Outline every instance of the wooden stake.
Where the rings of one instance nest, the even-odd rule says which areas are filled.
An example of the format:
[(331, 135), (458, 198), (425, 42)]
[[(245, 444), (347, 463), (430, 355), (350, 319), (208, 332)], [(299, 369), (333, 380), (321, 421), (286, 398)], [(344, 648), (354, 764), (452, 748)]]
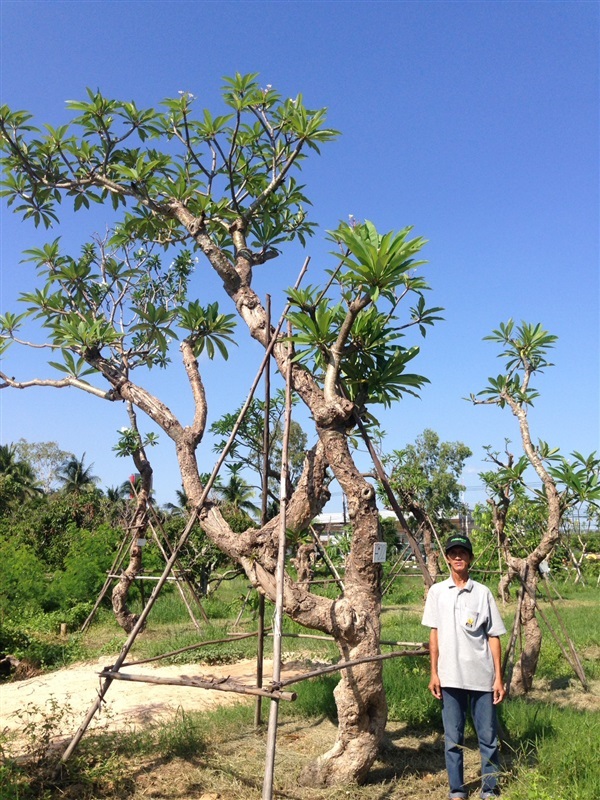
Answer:
[[(335, 581), (343, 593), (345, 590), (344, 584), (336, 568), (325, 549), (321, 543), (317, 533), (315, 530), (313, 524), (309, 528), (316, 546), (324, 560)], [(314, 581), (310, 582), (314, 584)]]
[(374, 448), (365, 426), (359, 414), (355, 411), (353, 416), (372, 459), (379, 479), (385, 491), (391, 506), (404, 529), (404, 533), (409, 543), (422, 574), (426, 586), (430, 587), (434, 582), (428, 570), (418, 545), (412, 534), (392, 489), (382, 464)]
[[(273, 629), (273, 685), (279, 683), (281, 672), (282, 618), (283, 614), (286, 540), (287, 502), (288, 454), (292, 399), (291, 389), (292, 369), (292, 348), (290, 343), (288, 349), (286, 376), (285, 415), (282, 442), (282, 454), (280, 492), (280, 524), (278, 553), (276, 571), (276, 599)], [(272, 800), (278, 716), (278, 700), (272, 697), (270, 705), (268, 732), (262, 800)], [(291, 341), (291, 324), (288, 320), (288, 335)]]
[[(261, 512), (261, 526), (265, 525), (267, 521), (268, 499), (268, 482), (270, 462), (269, 456), (270, 440), (270, 359), (265, 368), (265, 389), (262, 466), (263, 470), (262, 479)], [(265, 620), (265, 599), (263, 593), (259, 592), (256, 680), (257, 686), (261, 687), (263, 680), (264, 642)], [(262, 698), (258, 695), (255, 702), (254, 725), (257, 729), (262, 723)], [(271, 326), (271, 296), (266, 294), (266, 305), (267, 331)]]

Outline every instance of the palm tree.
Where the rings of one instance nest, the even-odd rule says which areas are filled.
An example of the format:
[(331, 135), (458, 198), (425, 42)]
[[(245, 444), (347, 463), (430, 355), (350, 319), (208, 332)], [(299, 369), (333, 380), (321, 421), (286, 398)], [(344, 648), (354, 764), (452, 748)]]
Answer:
[(238, 474), (243, 465), (238, 463), (227, 466), (230, 473), (230, 477), (227, 483), (215, 488), (219, 496), (222, 505), (226, 506), (236, 513), (243, 512), (248, 515), (254, 514), (258, 513), (259, 509), (251, 500), (254, 495), (254, 489)]
[(57, 472), (57, 478), (61, 483), (61, 490), (66, 493), (74, 493), (76, 494), (92, 490), (94, 486), (100, 479), (91, 473), (93, 463), (86, 467), (84, 464), (86, 454), (84, 452), (80, 460), (75, 455), (65, 461), (59, 468)]
[(130, 486), (128, 482), (125, 483), (114, 487), (106, 487), (105, 492), (106, 498), (113, 503), (118, 503), (130, 497)]
[[(122, 497), (126, 500), (133, 500), (142, 489), (142, 476), (138, 473), (134, 473), (118, 487), (122, 493)], [(147, 500), (150, 505), (155, 504), (154, 495), (154, 490), (150, 490)]]
[(0, 475), (12, 484), (11, 494), (16, 499), (25, 499), (30, 498), (43, 491), (39, 486), (35, 472), (29, 463), (26, 461), (18, 459), (14, 443), (9, 445), (0, 445)]
[(180, 517), (186, 515), (189, 510), (188, 505), (188, 498), (183, 488), (176, 490), (177, 503), (167, 502), (164, 507), (172, 516)]

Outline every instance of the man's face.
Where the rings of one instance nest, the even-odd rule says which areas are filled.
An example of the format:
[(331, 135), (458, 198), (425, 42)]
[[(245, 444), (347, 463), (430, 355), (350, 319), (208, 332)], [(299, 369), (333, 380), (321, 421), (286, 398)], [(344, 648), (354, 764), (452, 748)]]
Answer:
[(465, 548), (461, 546), (454, 546), (447, 551), (446, 556), (453, 568), (458, 571), (467, 567), (470, 565), (472, 557), (470, 552)]

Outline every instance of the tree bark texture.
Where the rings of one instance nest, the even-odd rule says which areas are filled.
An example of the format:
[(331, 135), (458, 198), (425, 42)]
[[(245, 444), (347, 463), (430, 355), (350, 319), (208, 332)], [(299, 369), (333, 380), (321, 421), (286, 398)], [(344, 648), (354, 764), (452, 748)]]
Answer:
[(535, 611), (535, 600), (539, 578), (539, 573), (535, 570), (528, 569), (526, 575), (522, 578), (525, 589), (521, 606), (521, 629), (523, 636), (523, 644), (519, 659), (515, 664), (510, 685), (510, 693), (515, 697), (526, 694), (531, 690), (540, 655), (540, 651), (542, 647), (542, 632)]

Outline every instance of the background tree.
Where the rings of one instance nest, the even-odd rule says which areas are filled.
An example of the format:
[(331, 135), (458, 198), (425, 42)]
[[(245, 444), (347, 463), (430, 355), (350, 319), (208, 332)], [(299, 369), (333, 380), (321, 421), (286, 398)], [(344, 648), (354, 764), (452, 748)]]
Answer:
[[(510, 578), (517, 576), (524, 590), (520, 611), (520, 623), (524, 638), (520, 656), (515, 665), (510, 686), (512, 693), (521, 694), (530, 690), (536, 670), (542, 641), (542, 634), (536, 615), (536, 596), (540, 563), (549, 558), (560, 539), (561, 522), (569, 507), (578, 503), (597, 503), (600, 499), (600, 460), (593, 454), (587, 458), (573, 452), (571, 462), (542, 440), (533, 444), (527, 411), (539, 394), (531, 384), (532, 378), (551, 365), (546, 359), (557, 338), (543, 329), (540, 324), (533, 325), (525, 322), (516, 327), (511, 319), (485, 339), (501, 344), (501, 357), (506, 359), (506, 370), (495, 378), (489, 378), (487, 387), (471, 399), (476, 404), (492, 404), (509, 408), (518, 421), (524, 456), (518, 459), (508, 452), (505, 459), (487, 450), (497, 469), (483, 476), (489, 489), (496, 534), (507, 564)], [(512, 503), (525, 486), (525, 471), (529, 465), (534, 468), (543, 488), (532, 490), (535, 500), (544, 504), (545, 524), (523, 557), (513, 552), (514, 540), (507, 535), (508, 514)]]
[[(145, 109), (89, 91), (87, 100), (67, 103), (76, 116), (69, 126), (35, 128), (27, 112), (0, 109), (0, 134), (5, 154), (5, 197), (20, 215), (49, 226), (58, 220), (58, 204), (70, 197), (76, 209), (110, 201), (119, 219), (111, 236), (85, 245), (79, 257), (63, 254), (59, 240), (27, 252), (39, 271), (40, 285), (23, 296), (28, 309), (21, 315), (6, 313), (0, 320), (3, 349), (11, 343), (34, 344), (23, 333), (24, 322), (37, 317), (48, 335), (41, 344), (58, 360), (50, 362), (64, 377), (21, 381), (0, 371), (0, 387), (72, 386), (108, 401), (127, 401), (150, 417), (175, 444), (184, 489), (194, 509), (204, 493), (195, 452), (205, 433), (208, 402), (198, 363), (200, 354), (227, 356), (227, 345), (233, 342), (234, 316), (221, 313), (216, 302), (202, 306), (189, 289), (195, 261), (190, 250), (177, 250), (165, 267), (156, 249), (184, 244), (202, 253), (221, 281), (232, 307), (252, 338), (266, 348), (276, 336), (271, 352), (283, 379), (289, 372), (293, 391), (306, 406), (315, 426), (316, 442), (307, 452), (301, 477), (286, 504), (286, 526), (302, 531), (327, 502), (328, 467), (346, 495), (353, 536), (346, 563), (345, 594), (335, 600), (312, 593), (285, 574), (284, 611), (300, 624), (333, 635), (343, 660), (379, 654), (382, 567), (372, 561), (373, 545), (381, 538), (374, 491), (354, 462), (349, 436), (359, 414), (368, 418), (372, 405), (389, 405), (407, 393), (416, 394), (427, 379), (406, 369), (420, 349), (403, 343), (412, 326), (423, 333), (439, 317), (425, 303), (426, 281), (416, 272), (423, 262), (415, 259), (426, 242), (406, 229), (381, 235), (371, 223), (341, 224), (329, 234), (336, 257), (325, 286), (289, 289), (291, 340), (269, 326), (265, 308), (252, 286), (253, 269), (278, 256), (282, 244), (297, 238), (302, 244), (315, 228), (306, 215), (307, 198), (293, 176), (309, 149), (316, 151), (337, 134), (325, 125), (325, 109), (307, 109), (301, 96), (284, 100), (272, 87), (261, 88), (253, 74), (224, 79), (224, 115), (193, 114), (193, 97), (186, 93), (163, 102), (161, 111)], [(387, 716), (380, 661), (342, 671), (335, 693), (339, 719), (338, 736), (334, 747), (303, 773), (302, 780), (315, 786), (364, 780), (377, 754)], [(210, 540), (243, 568), (253, 585), (275, 601), (279, 519), (274, 517), (263, 528), (234, 533), (215, 503), (208, 501), (200, 511), (200, 523)], [(193, 420), (186, 426), (137, 378), (144, 367), (170, 368), (171, 343), (178, 338), (182, 366), (194, 403)]]
[(117, 486), (111, 487), (106, 487), (105, 491), (105, 495), (108, 500), (113, 503), (121, 503), (130, 497), (131, 493), (131, 484), (127, 481)]
[(12, 504), (20, 502), (42, 491), (37, 482), (34, 470), (28, 462), (18, 457), (15, 445), (0, 445), (0, 509), (4, 510)]
[(85, 466), (85, 451), (80, 459), (75, 456), (71, 456), (60, 465), (56, 473), (56, 478), (59, 484), (60, 490), (66, 493), (81, 493), (95, 490), (95, 486), (99, 481), (99, 477), (92, 474), (93, 464)]
[(20, 459), (29, 463), (35, 472), (36, 478), (44, 492), (48, 493), (56, 488), (56, 477), (57, 471), (64, 462), (75, 457), (72, 453), (62, 450), (55, 441), (37, 442), (30, 442), (24, 439), (19, 439), (15, 444), (15, 449)]
[[(471, 450), (461, 442), (441, 442), (437, 433), (430, 429), (426, 429), (417, 438), (414, 444), (407, 445), (404, 449), (394, 451), (384, 459), (392, 488), (401, 501), (401, 506), (411, 513), (406, 521), (411, 525), (417, 540), (422, 541), (429, 573), (435, 580), (439, 573), (439, 550), (435, 538), (442, 539), (452, 528), (451, 517), (463, 515), (468, 511), (460, 497), (465, 488), (459, 481), (465, 462), (472, 454)], [(386, 496), (380, 487), (379, 491), (382, 501), (386, 503)]]
[(259, 511), (258, 507), (253, 503), (251, 498), (255, 497), (255, 491), (245, 480), (240, 473), (243, 465), (239, 463), (234, 463), (227, 466), (229, 473), (229, 480), (221, 485), (217, 490), (222, 510), (226, 517), (227, 512), (231, 513), (235, 516), (240, 516), (245, 522), (244, 529), (255, 523), (251, 515), (255, 516)]
[(172, 516), (186, 516), (190, 512), (189, 503), (189, 499), (183, 488), (176, 490), (176, 503), (167, 502), (163, 508)]
[[(256, 486), (261, 489), (263, 485), (265, 401), (253, 399), (239, 428), (228, 457), (229, 463), (240, 463), (254, 472), (257, 476)], [(285, 408), (285, 394), (280, 388), (269, 400), (269, 433), (267, 490), (268, 494), (268, 514), (269, 518), (278, 513), (281, 473), (280, 469), (283, 431), (283, 416)], [(301, 475), (307, 447), (307, 436), (298, 422), (292, 419), (289, 433), (287, 474), (288, 482), (288, 494), (292, 492)], [(222, 451), (238, 419), (241, 408), (237, 408), (233, 413), (227, 413), (211, 425), (210, 432), (222, 438), (217, 439), (213, 448), (216, 453)]]

